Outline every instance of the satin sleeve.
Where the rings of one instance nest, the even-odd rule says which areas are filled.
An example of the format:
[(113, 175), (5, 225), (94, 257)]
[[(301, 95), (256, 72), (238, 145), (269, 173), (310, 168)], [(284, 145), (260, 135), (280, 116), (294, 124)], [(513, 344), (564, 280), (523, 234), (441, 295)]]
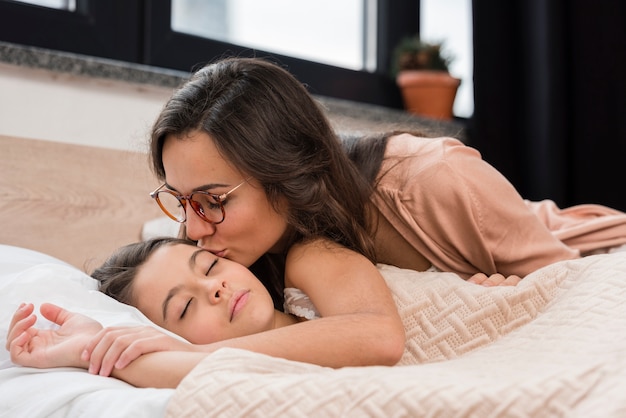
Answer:
[(509, 181), (494, 168), (482, 159), (478, 151), (452, 138), (425, 139), (402, 135), (390, 138), (374, 200), (380, 211), (410, 244), (440, 270), (455, 272), (465, 278), (479, 272), (487, 274), (501, 273), (506, 276), (514, 274), (522, 277), (539, 268), (557, 261), (579, 257), (580, 253), (558, 240), (531, 210)]

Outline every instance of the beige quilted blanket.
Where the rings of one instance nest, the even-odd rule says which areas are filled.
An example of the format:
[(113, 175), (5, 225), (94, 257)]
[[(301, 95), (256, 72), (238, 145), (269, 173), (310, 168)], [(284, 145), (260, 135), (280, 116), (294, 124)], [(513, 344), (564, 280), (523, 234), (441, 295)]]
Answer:
[(222, 349), (209, 356), (188, 375), (177, 389), (168, 405), (167, 416), (326, 417), (530, 417), (626, 417), (626, 253), (622, 252), (563, 262), (546, 267), (525, 278), (517, 287), (485, 288), (467, 283), (452, 274), (408, 271), (386, 266), (379, 266), (392, 290), (407, 330), (407, 343), (404, 357), (398, 366), (332, 369), (270, 357), (240, 350)]

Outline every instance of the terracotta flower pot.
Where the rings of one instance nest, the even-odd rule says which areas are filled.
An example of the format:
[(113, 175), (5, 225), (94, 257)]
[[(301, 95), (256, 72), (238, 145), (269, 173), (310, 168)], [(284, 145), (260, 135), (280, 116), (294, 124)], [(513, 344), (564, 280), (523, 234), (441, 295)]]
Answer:
[(458, 88), (461, 82), (458, 78), (452, 77), (449, 73), (442, 71), (406, 70), (398, 73), (396, 81), (401, 90), (405, 108), (408, 111), (417, 115), (446, 120), (452, 119), (453, 115), (452, 109)]

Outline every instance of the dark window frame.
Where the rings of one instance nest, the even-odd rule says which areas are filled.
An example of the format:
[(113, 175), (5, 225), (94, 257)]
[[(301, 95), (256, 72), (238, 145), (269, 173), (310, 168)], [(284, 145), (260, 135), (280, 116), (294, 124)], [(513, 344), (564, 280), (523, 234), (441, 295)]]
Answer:
[(166, 68), (189, 72), (216, 58), (228, 55), (268, 57), (283, 65), (310, 89), (315, 94), (396, 108), (402, 108), (400, 93), (388, 71), (392, 48), (399, 39), (409, 34), (417, 33), (419, 28), (419, 0), (378, 0), (377, 61), (377, 72), (358, 71), (248, 48), (176, 32), (171, 29), (171, 0), (77, 0), (77, 12), (63, 11), (6, 0), (0, 0), (0, 40), (13, 43)]
[(77, 12), (72, 12), (11, 1), (3, 0), (0, 4), (0, 40), (13, 43), (130, 62), (139, 63), (143, 53), (143, 0), (77, 0)]

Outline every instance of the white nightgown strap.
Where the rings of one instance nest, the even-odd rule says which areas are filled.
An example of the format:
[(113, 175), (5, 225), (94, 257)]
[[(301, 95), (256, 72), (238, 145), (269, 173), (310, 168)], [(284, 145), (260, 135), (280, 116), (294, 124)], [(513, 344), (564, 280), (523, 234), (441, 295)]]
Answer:
[(298, 317), (304, 318), (308, 320), (320, 318), (320, 316), (312, 302), (306, 294), (299, 289), (295, 288), (284, 288), (284, 309), (285, 313), (293, 314)]

